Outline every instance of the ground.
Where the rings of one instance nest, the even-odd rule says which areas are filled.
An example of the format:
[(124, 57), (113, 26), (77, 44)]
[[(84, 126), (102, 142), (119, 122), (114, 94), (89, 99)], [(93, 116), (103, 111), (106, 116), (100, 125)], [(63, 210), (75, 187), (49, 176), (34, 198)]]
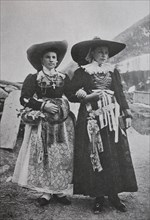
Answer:
[(16, 160), (20, 147), (22, 140), (19, 136), (16, 145), (13, 151), (11, 151), (0, 149), (0, 168), (4, 167), (3, 172), (0, 171), (1, 182), (0, 189), (0, 220), (96, 220), (100, 219), (107, 220), (150, 220), (149, 209), (150, 205), (149, 194), (149, 135), (149, 118), (147, 114), (148, 110), (140, 106), (132, 105), (131, 108), (134, 116), (133, 123), (133, 127), (127, 130), (130, 145), (131, 153), (132, 157), (138, 184), (138, 192), (132, 193), (121, 193), (120, 197), (126, 205), (128, 211), (125, 213), (121, 213), (110, 206), (107, 198), (105, 204), (104, 209), (100, 215), (94, 215), (92, 211), (93, 199), (88, 197), (78, 196), (68, 196), (73, 203), (69, 206), (64, 206), (57, 203), (53, 200), (48, 206), (40, 208), (36, 200), (39, 196), (39, 194), (35, 192), (18, 186), (12, 183), (10, 177), (12, 176)]

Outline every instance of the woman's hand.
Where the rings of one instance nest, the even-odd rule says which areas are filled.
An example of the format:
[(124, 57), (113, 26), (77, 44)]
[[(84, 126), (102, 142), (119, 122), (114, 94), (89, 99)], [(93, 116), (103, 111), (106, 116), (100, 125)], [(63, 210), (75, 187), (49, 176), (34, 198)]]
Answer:
[(126, 118), (126, 128), (132, 127), (131, 126), (132, 119), (130, 118)]
[(127, 128), (131, 127), (132, 117), (133, 119), (132, 114), (130, 109), (125, 109), (124, 112), (125, 117), (126, 117), (125, 121), (126, 125), (126, 129)]
[(87, 95), (87, 94), (83, 89), (79, 89), (76, 93), (77, 98), (80, 99), (84, 99)]
[(54, 104), (49, 101), (47, 101), (44, 107), (44, 110), (47, 112), (54, 114), (58, 112), (59, 110), (58, 106)]
[(87, 95), (87, 94), (83, 89), (79, 89), (76, 93), (77, 98), (86, 102), (93, 101), (93, 100), (98, 101), (102, 95), (103, 95), (101, 90), (94, 91), (93, 93)]

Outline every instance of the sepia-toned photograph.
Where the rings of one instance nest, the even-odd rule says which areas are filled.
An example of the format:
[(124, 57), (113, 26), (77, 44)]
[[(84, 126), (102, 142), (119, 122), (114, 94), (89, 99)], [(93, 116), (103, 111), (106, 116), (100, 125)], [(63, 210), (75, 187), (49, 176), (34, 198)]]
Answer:
[(150, 11), (150, 0), (144, 0), (59, 0), (55, 1), (47, 0), (0, 0), (0, 24), (1, 28), (0, 55), (0, 188), (0, 220), (136, 220), (150, 220), (150, 147)]

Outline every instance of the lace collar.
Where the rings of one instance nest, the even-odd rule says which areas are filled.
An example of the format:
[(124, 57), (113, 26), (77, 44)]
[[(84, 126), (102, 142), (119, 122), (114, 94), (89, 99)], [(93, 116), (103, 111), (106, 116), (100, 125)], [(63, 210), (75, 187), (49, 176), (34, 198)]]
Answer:
[(98, 63), (95, 61), (94, 61), (91, 63), (80, 67), (85, 70), (85, 72), (89, 73), (90, 75), (99, 73), (103, 73), (105, 74), (109, 72), (113, 72), (114, 70), (114, 66), (111, 64), (105, 63), (101, 65), (103, 66), (98, 66)]

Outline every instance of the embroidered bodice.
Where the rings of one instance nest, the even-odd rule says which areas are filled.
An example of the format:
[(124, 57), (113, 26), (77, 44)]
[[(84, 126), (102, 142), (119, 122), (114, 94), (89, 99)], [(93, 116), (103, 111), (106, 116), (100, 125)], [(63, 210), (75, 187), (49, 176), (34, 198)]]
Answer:
[(93, 89), (102, 89), (100, 90), (110, 89), (111, 81), (112, 81), (110, 72), (106, 72), (108, 73), (100, 73), (94, 74), (91, 76), (92, 78)]
[(65, 75), (57, 71), (56, 71), (51, 75), (49, 75), (45, 73), (42, 71), (41, 70), (38, 74), (37, 78), (37, 82), (38, 86), (41, 88), (42, 95), (45, 95), (47, 90), (47, 89), (56, 90), (64, 86), (64, 83)]
[(91, 75), (92, 82), (93, 86), (92, 85), (93, 89), (109, 89), (112, 81), (111, 74), (111, 73), (114, 69), (113, 65), (107, 64), (106, 63), (101, 66), (98, 66), (98, 63), (94, 61), (91, 63), (80, 67), (86, 72)]

